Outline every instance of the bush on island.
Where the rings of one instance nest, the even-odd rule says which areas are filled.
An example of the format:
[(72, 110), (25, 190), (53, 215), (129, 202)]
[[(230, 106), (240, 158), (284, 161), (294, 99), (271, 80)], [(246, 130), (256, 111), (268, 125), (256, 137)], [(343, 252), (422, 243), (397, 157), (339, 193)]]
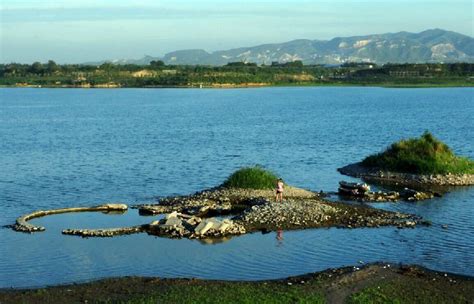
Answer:
[(404, 139), (394, 143), (383, 152), (366, 157), (362, 162), (362, 166), (379, 168), (397, 172), (423, 174), (474, 174), (474, 162), (468, 158), (456, 156), (448, 146), (436, 138), (430, 132), (426, 131), (420, 138), (414, 138)]
[(226, 188), (234, 188), (257, 189), (271, 189), (275, 187), (276, 181), (278, 178), (275, 174), (268, 170), (266, 170), (259, 166), (255, 166), (251, 167), (245, 167), (238, 170), (228, 177), (222, 186)]

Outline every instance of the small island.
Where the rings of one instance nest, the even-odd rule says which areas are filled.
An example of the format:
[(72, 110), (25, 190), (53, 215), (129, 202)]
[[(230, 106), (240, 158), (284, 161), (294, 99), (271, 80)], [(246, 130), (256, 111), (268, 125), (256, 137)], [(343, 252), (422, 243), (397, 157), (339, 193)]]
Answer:
[(463, 186), (474, 185), (474, 161), (465, 157), (456, 156), (450, 148), (430, 133), (426, 131), (421, 137), (415, 138), (403, 139), (390, 145), (384, 152), (369, 156), (360, 162), (337, 169), (340, 173), (355, 177), (359, 177), (367, 181), (378, 182), (403, 186), (419, 188), (428, 188), (450, 186)]
[[(331, 227), (348, 228), (392, 226), (400, 228), (413, 228), (417, 225), (429, 225), (430, 223), (415, 215), (401, 213), (325, 200), (318, 193), (287, 185), (285, 186), (283, 202), (275, 202), (275, 185), (278, 178), (275, 174), (259, 166), (242, 168), (230, 175), (224, 183), (215, 188), (206, 190), (191, 195), (162, 198), (157, 203), (134, 206), (142, 216), (164, 214), (165, 217), (147, 224), (130, 227), (103, 229), (91, 229), (79, 228), (62, 230), (63, 234), (87, 237), (109, 237), (118, 235), (145, 232), (151, 235), (165, 237), (199, 239), (220, 238), (261, 231), (291, 230), (312, 228)], [(45, 231), (45, 227), (38, 227), (27, 223), (28, 219), (59, 213), (93, 211), (108, 212), (115, 209), (126, 210), (127, 204), (109, 204), (94, 207), (72, 208), (35, 212), (19, 217), (13, 227), (14, 231), (33, 232)]]

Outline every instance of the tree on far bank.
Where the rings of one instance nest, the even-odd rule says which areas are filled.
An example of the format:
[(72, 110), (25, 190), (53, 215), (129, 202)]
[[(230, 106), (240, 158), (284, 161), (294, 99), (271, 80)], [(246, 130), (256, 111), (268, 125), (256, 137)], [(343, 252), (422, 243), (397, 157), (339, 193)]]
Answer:
[(31, 73), (36, 74), (43, 74), (44, 72), (44, 68), (42, 63), (38, 62), (34, 62), (31, 66), (29, 70)]
[(53, 73), (59, 70), (60, 68), (60, 67), (55, 61), (51, 60), (49, 60), (47, 64), (47, 65), (46, 69), (48, 73)]
[(150, 63), (151, 68), (157, 68), (164, 67), (165, 65), (165, 63), (161, 60), (152, 60)]

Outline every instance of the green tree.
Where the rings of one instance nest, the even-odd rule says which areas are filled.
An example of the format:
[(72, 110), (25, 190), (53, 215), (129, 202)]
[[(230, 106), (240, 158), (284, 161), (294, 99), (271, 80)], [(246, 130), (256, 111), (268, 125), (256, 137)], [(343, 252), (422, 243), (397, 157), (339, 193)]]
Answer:
[(150, 63), (151, 68), (157, 68), (164, 67), (165, 65), (165, 63), (161, 60), (152, 60)]
[(34, 74), (42, 74), (44, 73), (44, 69), (43, 64), (42, 64), (39, 62), (34, 62), (30, 67), (29, 71)]
[(51, 60), (49, 60), (47, 64), (46, 71), (47, 69), (47, 72), (51, 74), (59, 70), (60, 68), (56, 63), (55, 61)]

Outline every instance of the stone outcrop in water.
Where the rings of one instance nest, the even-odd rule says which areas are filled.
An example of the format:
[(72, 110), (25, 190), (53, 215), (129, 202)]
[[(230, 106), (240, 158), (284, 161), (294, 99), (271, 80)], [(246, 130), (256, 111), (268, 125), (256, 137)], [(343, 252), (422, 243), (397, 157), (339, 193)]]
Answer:
[(27, 222), (32, 219), (49, 215), (65, 213), (78, 212), (89, 212), (93, 211), (108, 212), (125, 212), (128, 208), (127, 204), (115, 203), (109, 203), (98, 206), (90, 207), (78, 207), (57, 209), (44, 211), (40, 210), (26, 215), (20, 216), (16, 221), (12, 228), (17, 231), (31, 233), (45, 230), (45, 228), (41, 226), (36, 226)]
[[(204, 217), (216, 216), (232, 214), (237, 214), (243, 211), (247, 208), (260, 203), (263, 198), (270, 199), (274, 198), (275, 194), (273, 190), (261, 190), (233, 188), (217, 188), (199, 192), (191, 195), (170, 197), (160, 199), (158, 204), (144, 204), (133, 207), (139, 209), (140, 214), (147, 215), (169, 213), (176, 211), (182, 213)], [(285, 189), (285, 198), (316, 198), (318, 195), (310, 191), (298, 188), (287, 186)]]
[(432, 175), (405, 173), (393, 172), (376, 168), (365, 167), (360, 163), (355, 163), (336, 169), (342, 174), (354, 177), (357, 177), (369, 182), (378, 182), (403, 186), (418, 188), (429, 188), (439, 186), (463, 186), (474, 185), (474, 174), (448, 174), (444, 175), (440, 174), (430, 174)]
[(413, 227), (419, 224), (426, 224), (421, 218), (414, 215), (404, 214), (396, 212), (392, 212), (361, 206), (354, 206), (341, 203), (316, 200), (299, 200), (288, 200), (282, 203), (277, 203), (269, 201), (263, 204), (252, 207), (233, 219), (238, 223), (240, 223), (249, 231), (254, 231), (277, 230), (281, 229), (286, 230), (326, 227), (352, 228), (365, 227), (395, 226), (400, 228), (407, 227)]
[(152, 222), (147, 228), (147, 233), (154, 235), (181, 238), (183, 237), (192, 238), (223, 237), (223, 236), (243, 234), (246, 232), (244, 227), (229, 219), (219, 220), (215, 218), (202, 218), (190, 215), (179, 213), (175, 211), (170, 214), (167, 214), (165, 218), (161, 220)]
[(69, 235), (73, 235), (85, 237), (111, 237), (119, 235), (123, 235), (139, 233), (143, 232), (147, 229), (145, 225), (139, 225), (141, 226), (125, 227), (105, 229), (66, 229), (62, 231), (62, 234)]
[[(285, 190), (285, 201), (278, 203), (274, 201), (274, 190), (224, 189), (216, 189), (205, 191), (189, 196), (170, 197), (161, 200), (159, 204), (136, 206), (142, 214), (159, 214), (166, 213), (165, 218), (143, 225), (119, 228), (101, 229), (66, 229), (61, 233), (86, 237), (109, 237), (119, 235), (145, 232), (152, 235), (175, 238), (195, 238), (200, 239), (225, 237), (258, 231), (303, 229), (307, 228), (330, 227), (352, 228), (365, 227), (395, 226), (399, 228), (414, 227), (419, 224), (427, 224), (417, 216), (381, 210), (367, 207), (351, 205), (323, 200), (315, 193), (301, 189), (288, 187)], [(30, 232), (43, 231), (45, 227), (39, 227), (26, 223), (29, 219), (46, 215), (70, 212), (101, 211), (106, 212), (127, 210), (127, 206), (123, 204), (107, 204), (95, 207), (69, 208), (35, 212), (18, 218), (14, 229), (18, 231)], [(214, 216), (226, 216), (231, 218), (219, 219)]]
[(421, 191), (405, 188), (401, 192), (395, 191), (383, 192), (385, 191), (376, 191), (378, 192), (371, 191), (369, 186), (365, 184), (355, 183), (350, 183), (341, 181), (338, 193), (341, 196), (354, 200), (366, 202), (393, 202), (398, 201), (401, 199), (408, 201), (417, 201), (429, 199), (433, 198), (435, 196), (440, 196), (441, 194), (429, 191)]

